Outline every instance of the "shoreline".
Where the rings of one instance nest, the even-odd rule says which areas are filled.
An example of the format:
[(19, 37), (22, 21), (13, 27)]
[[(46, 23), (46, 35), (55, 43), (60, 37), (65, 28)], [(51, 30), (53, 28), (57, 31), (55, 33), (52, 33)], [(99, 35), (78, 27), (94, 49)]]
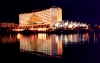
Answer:
[(90, 32), (96, 33), (100, 33), (100, 30), (62, 30), (50, 31), (37, 31), (29, 30), (25, 30), (23, 31), (0, 31), (0, 33), (15, 33), (28, 34), (36, 34), (41, 33), (54, 34), (64, 34), (77, 33), (92, 33)]

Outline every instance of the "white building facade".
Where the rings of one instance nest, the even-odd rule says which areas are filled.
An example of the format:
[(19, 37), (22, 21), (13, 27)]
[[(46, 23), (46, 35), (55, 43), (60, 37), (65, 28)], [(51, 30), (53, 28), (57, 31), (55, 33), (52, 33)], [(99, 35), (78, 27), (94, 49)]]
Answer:
[(24, 26), (33, 25), (34, 23), (37, 24), (39, 23), (40, 25), (40, 23), (49, 24), (51, 28), (56, 22), (61, 21), (62, 21), (62, 9), (58, 7), (53, 6), (52, 8), (51, 6), (51, 8), (40, 11), (29, 13), (27, 13), (19, 14), (19, 26)]

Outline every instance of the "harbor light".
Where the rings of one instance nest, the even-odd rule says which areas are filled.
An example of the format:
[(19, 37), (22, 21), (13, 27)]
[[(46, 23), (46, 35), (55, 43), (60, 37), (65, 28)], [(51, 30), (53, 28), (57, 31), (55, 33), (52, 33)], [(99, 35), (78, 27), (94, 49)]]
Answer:
[(55, 26), (56, 27), (58, 27), (60, 23), (56, 23)]
[(68, 22), (65, 22), (65, 26), (69, 25), (68, 24)]

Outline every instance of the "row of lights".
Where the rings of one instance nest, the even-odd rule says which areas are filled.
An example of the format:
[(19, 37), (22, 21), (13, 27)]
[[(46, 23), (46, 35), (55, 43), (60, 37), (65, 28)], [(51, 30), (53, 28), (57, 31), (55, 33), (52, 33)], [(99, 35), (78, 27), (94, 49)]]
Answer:
[(58, 22), (53, 26), (58, 27), (65, 27), (72, 28), (73, 26), (76, 27), (87, 27), (89, 26), (85, 23), (80, 23), (74, 22), (70, 21), (72, 22), (66, 21), (68, 22)]

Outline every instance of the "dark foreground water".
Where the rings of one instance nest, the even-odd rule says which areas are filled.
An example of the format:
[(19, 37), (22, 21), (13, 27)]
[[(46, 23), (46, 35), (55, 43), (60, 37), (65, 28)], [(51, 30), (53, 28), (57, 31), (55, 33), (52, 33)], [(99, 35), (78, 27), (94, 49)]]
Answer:
[(11, 62), (16, 63), (14, 62), (19, 63), (36, 63), (40, 62), (47, 63), (100, 63), (100, 33), (85, 33), (69, 34), (58, 34), (60, 35), (54, 34), (47, 34), (43, 33), (42, 35), (42, 33), (38, 34), (29, 34), (25, 35), (24, 33), (24, 35), (19, 33), (17, 34), (7, 34), (5, 33), (0, 35), (1, 40), (0, 44), (1, 42), (0, 48), (1, 48), (0, 50), (1, 54), (0, 58), (1, 57), (0, 63), (4, 63), (7, 62), (5, 63)]

